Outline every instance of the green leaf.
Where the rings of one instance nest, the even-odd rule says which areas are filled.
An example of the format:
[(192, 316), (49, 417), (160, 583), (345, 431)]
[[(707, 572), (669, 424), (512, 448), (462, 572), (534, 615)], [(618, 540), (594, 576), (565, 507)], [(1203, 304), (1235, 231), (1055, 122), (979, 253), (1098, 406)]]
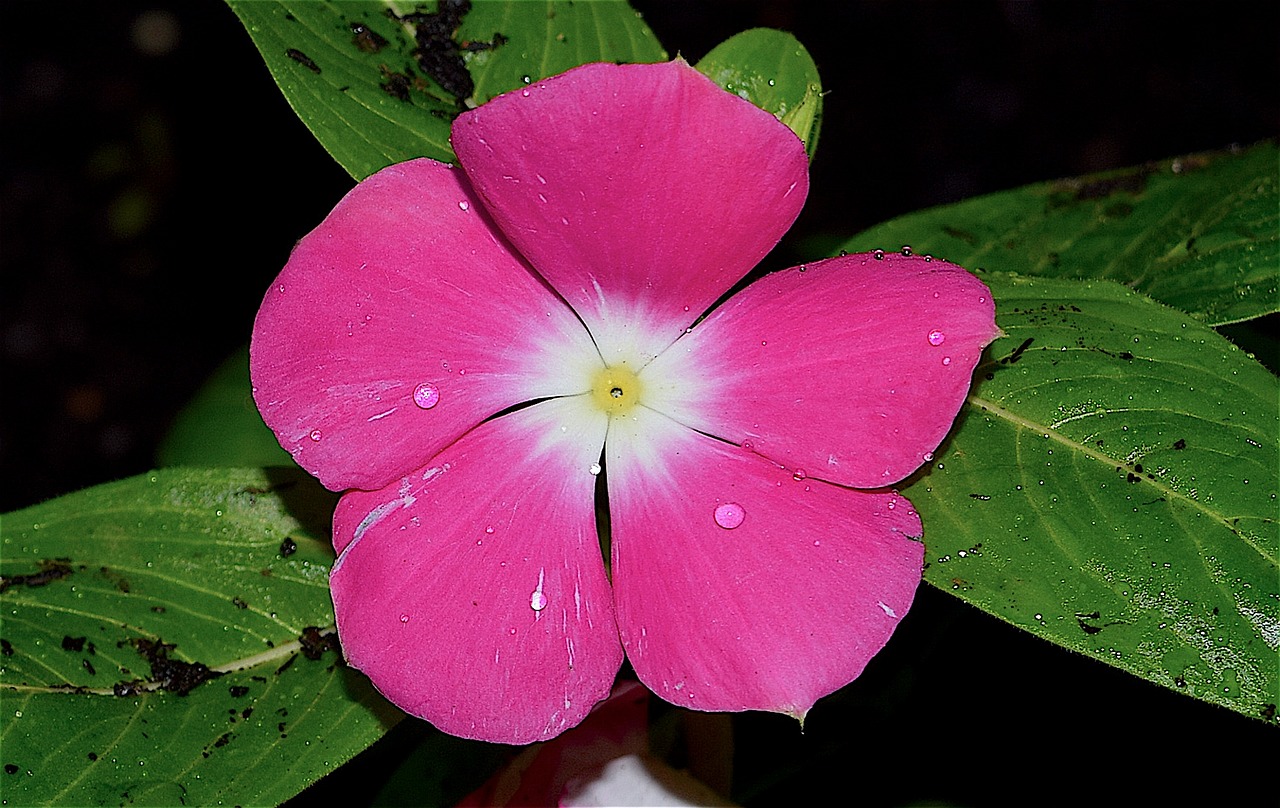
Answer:
[(1237, 322), (1280, 310), (1280, 153), (1274, 143), (1264, 143), (1239, 152), (1203, 154), (1075, 179), (1041, 183), (906, 215), (867, 230), (843, 246), (853, 252), (910, 245), (919, 253), (930, 253), (971, 269), (1001, 270), (1046, 277), (1112, 279), (1126, 284), (1213, 326)]
[(790, 33), (764, 28), (749, 30), (736, 35), (717, 46), (695, 66), (720, 86), (770, 112), (794, 131), (805, 144), (810, 160), (816, 151), (822, 110), (821, 82), (816, 65), (803, 45)]
[(248, 366), (248, 345), (241, 348), (218, 368), (181, 412), (168, 432), (157, 454), (157, 462), (163, 466), (256, 467), (293, 466), (292, 457), (282, 448), (259, 414), (253, 401)]
[(460, 28), (458, 38), (463, 41), (490, 41), (498, 32), (512, 41), (495, 49), (471, 52), (466, 55), (467, 65), (476, 86), (469, 103), (477, 106), (497, 95), (590, 62), (648, 63), (666, 61), (667, 54), (638, 13), (625, 2), (573, 2), (562, 0), (556, 2), (476, 2)]
[(452, 120), (460, 111), (520, 85), (592, 61), (661, 61), (667, 57), (649, 29), (627, 3), (608, 0), (586, 3), (557, 0), (546, 2), (505, 2), (478, 0), (463, 20), (452, 41), (491, 49), (460, 51), (476, 87), (472, 97), (459, 98), (426, 73), (416, 60), (413, 26), (388, 17), (388, 8), (402, 15), (417, 10), (414, 3), (371, 0), (324, 2), (305, 0), (227, 0), (254, 41), (272, 75), (297, 114), (331, 155), (356, 179), (361, 179), (388, 165), (421, 156), (448, 162), (455, 158), (448, 141)]
[[(297, 470), (164, 470), (72, 494), (4, 516), (0, 596), (4, 611), (0, 688), (6, 720), (0, 733), (0, 754), (18, 773), (4, 780), (9, 804), (271, 804), (286, 800), (372, 743), (402, 716), (330, 650), (307, 659), (301, 638), (318, 639), (334, 623), (326, 580), (333, 556), (325, 534), (335, 498)], [(173, 690), (161, 689), (166, 656), (169, 664)], [(222, 676), (201, 681), (199, 664)]]
[(986, 273), (1005, 335), (991, 346), (953, 434), (905, 491), (924, 517), (928, 582), (1026, 631), (1176, 690), (1274, 723), (1280, 685), (1277, 496), (1280, 485), (1280, 385), (1275, 377), (1212, 329), (1111, 282), (1080, 282)]

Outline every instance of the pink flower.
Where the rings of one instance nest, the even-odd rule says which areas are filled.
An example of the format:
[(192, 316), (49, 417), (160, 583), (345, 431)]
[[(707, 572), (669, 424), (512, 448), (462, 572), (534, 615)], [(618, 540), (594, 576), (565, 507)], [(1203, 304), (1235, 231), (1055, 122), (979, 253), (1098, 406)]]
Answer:
[[(453, 734), (510, 744), (545, 740), (578, 723), (609, 691), (625, 653), (643, 683), (668, 702), (703, 711), (771, 710), (803, 717), (817, 699), (854, 679), (885, 642), (912, 602), (922, 567), (921, 521), (908, 501), (890, 489), (928, 459), (951, 427), (982, 349), (997, 333), (988, 289), (966, 271), (941, 261), (900, 255), (850, 255), (770, 274), (716, 304), (771, 248), (796, 218), (808, 190), (804, 146), (786, 126), (678, 61), (651, 65), (588, 65), (494, 100), (457, 118), (452, 139), (462, 170), (424, 159), (392, 166), (362, 181), (296, 249), (259, 311), (250, 355), (256, 402), (285, 449), (332, 490), (347, 490), (334, 515), (335, 563), (330, 582), (344, 654), (395, 704)], [(603, 465), (611, 529), (611, 567), (606, 571), (598, 542), (595, 501)]]

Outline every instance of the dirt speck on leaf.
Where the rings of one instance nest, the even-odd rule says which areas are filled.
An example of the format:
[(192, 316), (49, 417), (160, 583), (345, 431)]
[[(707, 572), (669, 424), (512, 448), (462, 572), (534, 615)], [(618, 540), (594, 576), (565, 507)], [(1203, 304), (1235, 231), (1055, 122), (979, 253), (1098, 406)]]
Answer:
[(74, 571), (68, 558), (57, 558), (55, 559), (44, 559), (39, 562), (39, 571), (29, 574), (4, 577), (0, 577), (0, 593), (14, 586), (23, 586), (34, 587), (43, 586), (71, 575)]

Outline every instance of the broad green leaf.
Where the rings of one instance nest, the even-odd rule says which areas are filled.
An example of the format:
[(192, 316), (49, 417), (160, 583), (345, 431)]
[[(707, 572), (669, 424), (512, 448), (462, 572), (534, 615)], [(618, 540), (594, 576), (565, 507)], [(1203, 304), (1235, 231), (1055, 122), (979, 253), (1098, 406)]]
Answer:
[(791, 34), (771, 29), (751, 29), (736, 35), (717, 46), (695, 66), (720, 86), (770, 112), (794, 131), (804, 144), (811, 160), (817, 145), (822, 109), (821, 82), (816, 65), (803, 45)]
[(253, 401), (248, 366), (248, 345), (241, 348), (218, 368), (176, 418), (157, 453), (157, 462), (163, 466), (254, 467), (293, 466), (293, 459), (279, 444), (260, 416)]
[(1274, 722), (1280, 677), (1280, 583), (1277, 491), (1280, 487), (1280, 386), (1276, 378), (1232, 344), (1201, 324), (1109, 281), (1081, 282), (986, 273), (1005, 335), (991, 346), (953, 434), (905, 491), (924, 517), (928, 582), (1032, 633), (1178, 691)]
[(1274, 143), (1264, 143), (1239, 152), (1202, 154), (1103, 174), (1027, 186), (903, 216), (867, 230), (843, 246), (853, 252), (910, 245), (917, 253), (930, 253), (972, 269), (1000, 270), (1047, 277), (1117, 280), (1209, 324), (1222, 325), (1280, 311), (1280, 151)]
[[(333, 619), (326, 578), (333, 556), (325, 534), (334, 498), (298, 470), (165, 470), (85, 490), (4, 516), (0, 598), (4, 615), (0, 686), (5, 721), (0, 734), (0, 757), (19, 774), (4, 779), (8, 804), (269, 804), (283, 801), (368, 746), (401, 717), (331, 650), (307, 659), (302, 640), (331, 630)], [(164, 662), (150, 662), (147, 648), (163, 642), (179, 677), (198, 673), (197, 664), (223, 675), (201, 682), (196, 674), (186, 695), (158, 688)]]
[(491, 41), (498, 32), (511, 41), (501, 47), (467, 53), (466, 60), (476, 88), (469, 102), (478, 105), (502, 93), (590, 62), (648, 63), (666, 61), (667, 54), (638, 13), (625, 2), (572, 2), (561, 0), (557, 2), (476, 2), (460, 28), (458, 38), (462, 41)]
[(603, 0), (587, 3), (552, 0), (545, 2), (506, 2), (477, 0), (452, 37), (474, 83), (474, 93), (462, 99), (456, 95), (457, 86), (431, 78), (418, 62), (412, 23), (391, 19), (388, 10), (402, 15), (417, 11), (421, 4), (359, 0), (339, 2), (308, 0), (227, 0), (250, 34), (271, 73), (295, 111), (329, 153), (357, 180), (390, 164), (422, 156), (448, 162), (455, 159), (448, 141), (452, 120), (461, 110), (525, 83), (592, 61), (662, 61), (666, 55), (644, 22), (624, 1)]

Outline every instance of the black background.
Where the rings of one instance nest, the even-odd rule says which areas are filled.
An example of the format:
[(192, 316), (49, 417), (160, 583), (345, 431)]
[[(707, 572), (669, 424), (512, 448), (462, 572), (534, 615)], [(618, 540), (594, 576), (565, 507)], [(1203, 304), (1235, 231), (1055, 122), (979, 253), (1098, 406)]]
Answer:
[[(172, 417), (215, 367), (247, 338), (259, 299), (296, 240), (318, 222), (353, 183), (294, 117), (234, 15), (218, 2), (58, 4), (0, 2), (0, 314), (3, 350), (0, 511), (145, 470)], [(665, 47), (694, 61), (727, 36), (756, 25), (789, 29), (810, 49), (829, 92), (808, 207), (788, 240), (825, 231), (847, 236), (899, 213), (1022, 184), (1274, 137), (1280, 129), (1276, 5), (1223, 2), (649, 2), (635, 2)], [(751, 715), (738, 720), (738, 762), (753, 801), (800, 804), (830, 796), (874, 805), (944, 797), (960, 804), (1152, 803), (1179, 796), (1194, 782), (1226, 802), (1273, 783), (1276, 732), (1223, 710), (1186, 699), (1028, 637), (933, 591), (925, 591), (894, 643), (853, 688), (816, 708), (802, 737), (790, 721)], [(337, 785), (382, 773), (395, 757), (375, 750), (331, 780)], [(787, 774), (771, 785), (765, 771)]]

